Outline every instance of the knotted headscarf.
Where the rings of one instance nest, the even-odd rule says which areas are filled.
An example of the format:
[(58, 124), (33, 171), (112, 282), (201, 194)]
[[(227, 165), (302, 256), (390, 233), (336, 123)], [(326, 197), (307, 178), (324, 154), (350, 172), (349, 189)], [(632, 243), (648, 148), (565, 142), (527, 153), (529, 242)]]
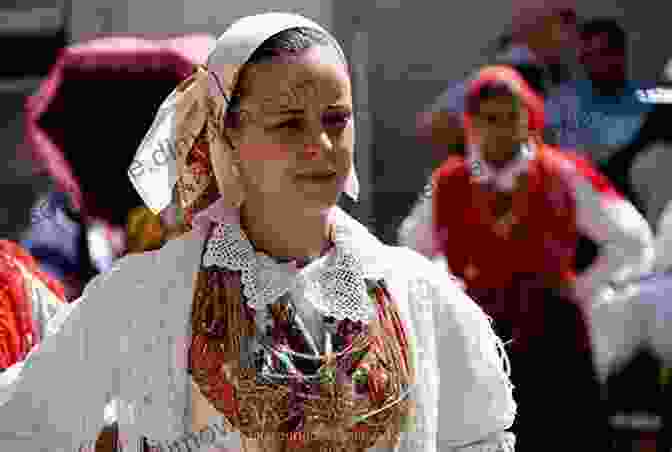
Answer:
[[(233, 164), (231, 144), (226, 141), (222, 132), (230, 101), (235, 91), (241, 71), (252, 54), (268, 39), (285, 30), (302, 27), (318, 30), (328, 36), (345, 63), (345, 55), (335, 39), (319, 25), (299, 15), (282, 13), (267, 13), (243, 18), (233, 24), (217, 41), (216, 47), (209, 55), (206, 66), (198, 66), (190, 77), (179, 85), (162, 104), (154, 122), (142, 143), (129, 170), (131, 181), (149, 208), (156, 213), (167, 207), (176, 195), (181, 204), (187, 229), (191, 227), (194, 216), (220, 198), (231, 207), (240, 207), (244, 197)], [(353, 164), (344, 190), (353, 200), (357, 200), (359, 188)], [(211, 152), (215, 156), (217, 164), (215, 169), (210, 160)]]
[[(467, 93), (465, 99), (469, 100), (478, 95), (481, 90), (486, 86), (491, 85), (502, 85), (508, 88), (513, 95), (520, 103), (522, 107), (526, 109), (528, 117), (528, 126), (531, 136), (538, 136), (543, 132), (545, 118), (544, 107), (544, 101), (527, 83), (516, 70), (510, 67), (501, 65), (485, 66), (475, 74), (469, 82), (467, 86)], [(474, 139), (473, 120), (471, 115), (466, 108), (463, 119), (465, 129), (465, 133), (468, 141)]]
[[(515, 69), (507, 66), (494, 65), (485, 67), (476, 73), (467, 86), (466, 102), (469, 103), (484, 87), (492, 85), (506, 87), (518, 101), (521, 107), (527, 111), (529, 135), (529, 142), (540, 144), (544, 125), (544, 102), (525, 81)], [(463, 118), (467, 148), (467, 155), (470, 167), (477, 177), (483, 181), (490, 181), (506, 190), (511, 190), (515, 184), (516, 177), (523, 169), (531, 155), (526, 145), (519, 158), (505, 169), (497, 173), (484, 162), (480, 151), (478, 135), (473, 126), (473, 119), (468, 107), (466, 108)]]

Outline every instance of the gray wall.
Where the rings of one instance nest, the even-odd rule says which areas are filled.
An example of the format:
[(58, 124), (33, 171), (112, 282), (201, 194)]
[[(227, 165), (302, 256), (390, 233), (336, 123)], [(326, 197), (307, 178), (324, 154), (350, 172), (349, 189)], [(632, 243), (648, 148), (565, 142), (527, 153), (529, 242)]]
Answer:
[(73, 0), (73, 16), (72, 31), (74, 40), (79, 41), (100, 33), (118, 33), (155, 34), (159, 35), (198, 32), (205, 32), (218, 35), (237, 18), (270, 10), (295, 12), (303, 14), (316, 20), (328, 27), (332, 25), (332, 0), (275, 0), (271, 2), (264, 0), (247, 0), (243, 1), (221, 0), (115, 0), (114, 2), (102, 0)]
[[(47, 191), (49, 180), (45, 177), (22, 176), (23, 171), (30, 175), (31, 165), (29, 161), (21, 160), (17, 167), (13, 162), (18, 155), (24, 157), (27, 149), (24, 145), (24, 108), (26, 97), (34, 92), (42, 79), (34, 74), (18, 75), (14, 78), (0, 78), (0, 134), (2, 169), (0, 180), (5, 193), (13, 193), (4, 197), (0, 211), (0, 238), (18, 240), (21, 225), (27, 226), (30, 208), (39, 192)], [(40, 34), (53, 35), (63, 26), (63, 0), (1, 0), (0, 5), (0, 36), (10, 36), (20, 32), (32, 37)], [(4, 64), (12, 64), (11, 58), (17, 57), (13, 48), (10, 52), (10, 61)], [(37, 57), (42, 58), (46, 55), (33, 55), (29, 56), (34, 62)], [(13, 224), (18, 213), (21, 224)], [(21, 72), (26, 68), (18, 67)], [(12, 223), (12, 228), (5, 227)]]

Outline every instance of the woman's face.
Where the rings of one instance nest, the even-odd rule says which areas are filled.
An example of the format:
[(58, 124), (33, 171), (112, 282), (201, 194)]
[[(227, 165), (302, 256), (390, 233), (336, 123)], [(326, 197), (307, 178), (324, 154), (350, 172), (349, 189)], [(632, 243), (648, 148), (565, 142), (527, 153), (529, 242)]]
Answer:
[(548, 62), (559, 63), (573, 63), (577, 56), (578, 34), (576, 13), (571, 10), (560, 10), (540, 19), (537, 28), (537, 39), (545, 58)]
[(473, 131), (476, 141), (480, 144), (483, 157), (488, 161), (494, 163), (505, 163), (515, 156), (520, 148), (520, 144), (528, 140), (528, 120), (527, 111), (515, 97), (507, 95), (501, 95), (486, 99), (480, 102), (478, 111), (473, 117)]
[(345, 65), (335, 49), (320, 45), (297, 54), (277, 58), (272, 61), (253, 65), (247, 68), (241, 82), (241, 120), (238, 129), (232, 132), (232, 141), (239, 152), (241, 177), (246, 201), (273, 208), (284, 208), (291, 211), (317, 209), (321, 210), (335, 205), (342, 191), (351, 167), (353, 148), (353, 111), (350, 79)]

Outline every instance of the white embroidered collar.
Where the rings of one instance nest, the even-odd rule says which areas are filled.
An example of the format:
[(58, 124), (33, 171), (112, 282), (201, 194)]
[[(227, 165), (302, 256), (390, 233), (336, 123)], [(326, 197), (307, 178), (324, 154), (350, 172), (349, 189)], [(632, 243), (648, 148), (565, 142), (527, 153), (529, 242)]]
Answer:
[(531, 143), (522, 145), (520, 154), (505, 167), (500, 170), (495, 169), (484, 160), (482, 156), (478, 145), (472, 145), (468, 148), (467, 157), (470, 172), (477, 182), (484, 184), (492, 183), (499, 191), (513, 191), (517, 177), (527, 171), (529, 167), (529, 162), (535, 159), (536, 155), (534, 147)]
[[(264, 253), (255, 251), (241, 227), (239, 212), (233, 212), (230, 208), (226, 215), (209, 212), (214, 228), (206, 244), (202, 263), (205, 268), (213, 266), (241, 272), (243, 293), (249, 306), (257, 311), (274, 302), (286, 293), (305, 298), (323, 315), (342, 320), (346, 318), (356, 321), (368, 322), (375, 317), (375, 309), (369, 297), (365, 279), (382, 279), (383, 267), (377, 263), (385, 260), (381, 253), (385, 251), (385, 246), (364, 227), (336, 206), (330, 213), (330, 220), (334, 226), (334, 245), (328, 253), (299, 270), (294, 262), (283, 265)], [(203, 226), (202, 216), (199, 227)]]

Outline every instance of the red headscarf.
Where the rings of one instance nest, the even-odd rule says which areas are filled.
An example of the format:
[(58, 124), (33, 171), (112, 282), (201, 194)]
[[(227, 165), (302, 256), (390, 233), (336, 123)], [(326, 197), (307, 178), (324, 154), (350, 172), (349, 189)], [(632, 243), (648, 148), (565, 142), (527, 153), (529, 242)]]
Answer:
[(65, 303), (65, 291), (61, 283), (40, 270), (38, 264), (31, 255), (16, 243), (5, 240), (0, 240), (0, 296), (7, 298), (10, 302), (4, 305), (14, 312), (3, 312), (1, 317), (11, 319), (12, 315), (16, 320), (16, 331), (7, 331), (4, 339), (6, 343), (2, 348), (5, 352), (0, 354), (0, 368), (6, 368), (24, 359), (31, 348), (39, 342), (39, 336), (33, 327), (32, 310), (32, 304), (29, 298), (30, 293), (26, 289), (26, 281), (19, 265), (43, 283), (60, 299)]
[[(530, 136), (537, 139), (541, 139), (541, 133), (544, 127), (545, 116), (543, 99), (533, 90), (516, 70), (508, 66), (496, 65), (494, 66), (487, 66), (477, 72), (467, 85), (466, 104), (481, 91), (481, 89), (489, 85), (504, 85), (518, 98), (528, 114), (528, 125), (530, 132)], [(474, 134), (472, 122), (472, 117), (466, 108), (463, 117), (463, 121), (467, 143), (472, 141)]]

